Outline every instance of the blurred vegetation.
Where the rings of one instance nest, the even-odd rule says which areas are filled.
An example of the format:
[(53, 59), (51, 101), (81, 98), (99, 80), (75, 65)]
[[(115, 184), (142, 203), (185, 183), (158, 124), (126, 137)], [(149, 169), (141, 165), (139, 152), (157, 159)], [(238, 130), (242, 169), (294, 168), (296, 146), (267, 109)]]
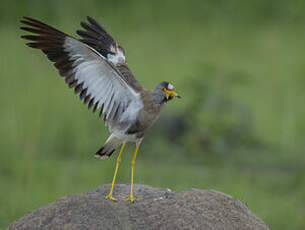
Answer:
[[(0, 228), (4, 228), (12, 221), (28, 212), (67, 194), (85, 192), (105, 183), (110, 183), (114, 171), (115, 157), (105, 161), (99, 161), (93, 158), (93, 153), (102, 146), (108, 134), (102, 120), (89, 112), (69, 90), (50, 63), (41, 53), (26, 47), (20, 37), (19, 22), (20, 16), (29, 16), (40, 19), (68, 33), (75, 35), (75, 30), (79, 28), (79, 22), (89, 15), (97, 19), (117, 39), (127, 52), (127, 61), (140, 82), (148, 88), (152, 88), (160, 81), (167, 80), (173, 83), (184, 99), (174, 101), (167, 105), (160, 119), (144, 140), (136, 166), (136, 182), (181, 191), (194, 187), (219, 190), (238, 198), (245, 203), (273, 229), (304, 229), (305, 175), (304, 137), (305, 125), (305, 77), (305, 29), (305, 1), (265, 1), (261, 0), (247, 1), (238, 0), (222, 1), (207, 0), (203, 1), (117, 1), (93, 1), (26, 0), (20, 1), (2, 0), (0, 11), (0, 46), (1, 50), (0, 65), (0, 109)], [(130, 183), (130, 161), (134, 145), (128, 145), (119, 172), (118, 183)]]

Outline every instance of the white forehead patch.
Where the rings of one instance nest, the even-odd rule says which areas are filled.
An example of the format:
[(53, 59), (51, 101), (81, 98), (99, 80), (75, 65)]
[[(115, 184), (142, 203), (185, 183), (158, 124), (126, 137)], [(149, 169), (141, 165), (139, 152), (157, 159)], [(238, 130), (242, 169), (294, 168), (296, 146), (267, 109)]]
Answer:
[(174, 86), (173, 85), (169, 83), (167, 89), (172, 90), (174, 89)]

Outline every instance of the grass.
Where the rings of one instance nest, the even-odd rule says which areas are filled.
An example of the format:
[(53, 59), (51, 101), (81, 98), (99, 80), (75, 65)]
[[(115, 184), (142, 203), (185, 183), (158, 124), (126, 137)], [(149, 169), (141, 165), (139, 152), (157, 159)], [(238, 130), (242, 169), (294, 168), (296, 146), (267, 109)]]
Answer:
[[(302, 23), (294, 23), (303, 9), (281, 1), (277, 3), (279, 17), (267, 4), (244, 6), (240, 1), (231, 1), (231, 5), (216, 4), (208, 1), (197, 7), (180, 2), (173, 5), (172, 1), (151, 3), (115, 3), (102, 6), (91, 0), (84, 6), (78, 1), (71, 7), (65, 2), (59, 10), (53, 1), (47, 2), (45, 9), (39, 2), (33, 7), (29, 6), (30, 1), (11, 3), (14, 10), (11, 14), (2, 14), (0, 45), (2, 56), (0, 60), (0, 106), (0, 228), (5, 228), (8, 224), (32, 210), (68, 194), (86, 192), (111, 181), (115, 158), (105, 161), (96, 161), (92, 155), (104, 142), (108, 133), (101, 120), (89, 112), (67, 88), (55, 70), (41, 53), (27, 48), (19, 37), (21, 33), (16, 22), (22, 14), (40, 18), (69, 33), (73, 33), (79, 27), (77, 23), (87, 15), (95, 16), (118, 39), (127, 52), (127, 61), (139, 81), (148, 88), (152, 88), (159, 82), (165, 79), (171, 81), (182, 95), (184, 100), (174, 102), (164, 108), (164, 114), (174, 115), (187, 110), (194, 99), (194, 84), (211, 80), (209, 87), (215, 93), (247, 107), (253, 123), (252, 133), (266, 148), (253, 148), (246, 145), (231, 149), (222, 148), (217, 152), (210, 153), (202, 146), (196, 146), (194, 133), (189, 133), (174, 144), (161, 133), (156, 136), (157, 126), (144, 141), (136, 167), (136, 182), (161, 187), (168, 187), (178, 192), (194, 187), (202, 189), (214, 189), (230, 194), (246, 203), (250, 209), (264, 220), (271, 229), (303, 229), (305, 225), (303, 216), (305, 195), (304, 164), (305, 95), (304, 90), (305, 34)], [(119, 173), (118, 183), (129, 183), (130, 175), (129, 165), (131, 153), (125, 155)], [(199, 119), (191, 125), (205, 131), (204, 115), (198, 114)], [(243, 11), (235, 14), (238, 3)], [(250, 7), (259, 8), (259, 12), (251, 11)], [(132, 148), (128, 147), (127, 151), (131, 152)]]

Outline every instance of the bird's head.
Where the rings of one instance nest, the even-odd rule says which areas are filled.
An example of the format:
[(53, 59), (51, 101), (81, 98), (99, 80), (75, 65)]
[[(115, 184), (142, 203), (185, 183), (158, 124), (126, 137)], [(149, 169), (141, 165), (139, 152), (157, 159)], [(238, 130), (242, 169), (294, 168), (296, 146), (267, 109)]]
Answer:
[(171, 83), (164, 81), (160, 83), (159, 83), (154, 90), (153, 95), (157, 103), (158, 103), (162, 104), (167, 102), (175, 98), (181, 98), (179, 94), (174, 91), (174, 87)]

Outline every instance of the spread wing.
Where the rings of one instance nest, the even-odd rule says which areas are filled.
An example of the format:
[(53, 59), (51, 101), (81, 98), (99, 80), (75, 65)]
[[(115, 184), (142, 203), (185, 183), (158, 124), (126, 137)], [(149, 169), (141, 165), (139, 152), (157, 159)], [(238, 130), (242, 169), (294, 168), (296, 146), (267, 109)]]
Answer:
[(137, 91), (143, 90), (143, 88), (138, 81), (137, 81), (125, 62), (125, 51), (112, 37), (97, 21), (92, 18), (88, 16), (87, 19), (89, 23), (81, 22), (81, 26), (82, 26), (84, 30), (76, 30), (77, 34), (81, 36), (83, 39), (79, 40), (93, 48), (115, 65), (116, 67), (123, 76), (126, 82), (130, 85)]
[(58, 69), (61, 76), (65, 77), (66, 82), (70, 88), (74, 88), (76, 93), (80, 93), (80, 99), (87, 103), (89, 108), (93, 107), (93, 111), (100, 109), (100, 116), (105, 113), (105, 119), (115, 120), (121, 122), (129, 121), (135, 119), (136, 112), (142, 108), (142, 101), (140, 97), (140, 88), (135, 88), (129, 84), (128, 78), (134, 78), (129, 70), (127, 78), (121, 71), (122, 66), (126, 66), (125, 62), (114, 62), (111, 57), (121, 60), (121, 58), (115, 57), (115, 53), (108, 57), (103, 49), (115, 44), (113, 39), (104, 30), (100, 32), (106, 37), (104, 43), (93, 45), (80, 41), (54, 28), (34, 19), (25, 17), (21, 22), (27, 26), (20, 29), (36, 34), (34, 35), (23, 35), (22, 38), (33, 41), (26, 44), (30, 47), (40, 49), (47, 55), (48, 59), (54, 62), (54, 66)]

